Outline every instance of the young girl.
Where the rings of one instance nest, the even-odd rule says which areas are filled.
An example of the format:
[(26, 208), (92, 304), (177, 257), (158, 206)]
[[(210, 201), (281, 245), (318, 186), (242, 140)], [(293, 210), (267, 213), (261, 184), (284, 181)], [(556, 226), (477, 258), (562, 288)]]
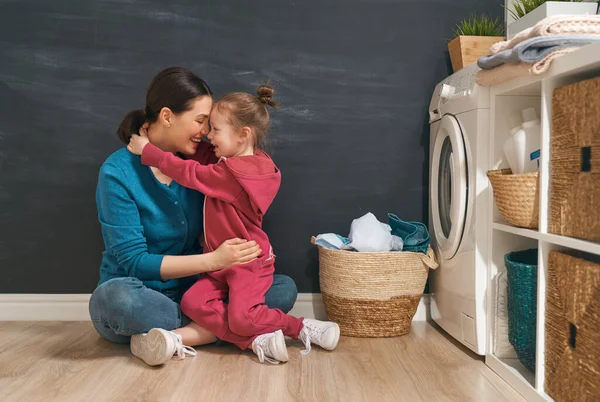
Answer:
[(208, 136), (210, 144), (198, 138), (194, 139), (198, 146), (195, 156), (190, 160), (184, 160), (149, 143), (142, 129), (141, 136), (133, 135), (128, 148), (134, 153), (141, 156), (142, 164), (154, 167), (184, 186), (195, 189), (205, 194), (204, 217), (204, 240), (206, 252), (212, 251), (225, 240), (236, 237), (256, 241), (265, 253), (252, 262), (207, 274), (197, 281), (184, 295), (181, 302), (181, 310), (200, 326), (212, 332), (219, 338), (245, 349), (251, 346), (262, 364), (265, 360), (275, 364), (289, 360), (284, 336), (303, 340), (308, 354), (312, 342), (330, 351), (336, 348), (339, 338), (339, 327), (336, 323), (292, 317), (277, 309), (270, 309), (264, 304), (266, 292), (272, 284), (275, 258), (267, 235), (262, 229), (263, 217), (276, 195), (280, 186), (281, 174), (269, 156), (261, 149), (271, 120), (265, 105), (276, 107), (272, 99), (273, 89), (265, 85), (258, 87), (258, 97), (245, 93), (230, 93), (213, 106), (210, 117), (211, 130)]

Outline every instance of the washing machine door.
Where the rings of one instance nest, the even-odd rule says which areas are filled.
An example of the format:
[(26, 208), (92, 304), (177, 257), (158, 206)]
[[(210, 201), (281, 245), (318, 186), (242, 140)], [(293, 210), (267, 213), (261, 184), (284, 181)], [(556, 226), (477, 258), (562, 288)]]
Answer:
[(432, 156), (430, 197), (431, 197), (433, 230), (440, 251), (446, 260), (452, 259), (456, 254), (461, 242), (465, 225), (468, 194), (467, 161), (464, 140), (460, 125), (456, 118), (451, 115), (444, 115), (441, 120), (435, 138)]

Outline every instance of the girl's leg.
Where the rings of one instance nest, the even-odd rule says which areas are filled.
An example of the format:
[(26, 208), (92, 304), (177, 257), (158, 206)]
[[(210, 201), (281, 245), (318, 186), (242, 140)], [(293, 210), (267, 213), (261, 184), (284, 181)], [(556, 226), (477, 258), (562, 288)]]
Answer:
[[(281, 361), (288, 360), (285, 352), (285, 360), (279, 359), (283, 335), (296, 339), (300, 338), (306, 346), (305, 354), (309, 352), (313, 343), (329, 350), (335, 349), (339, 340), (340, 333), (339, 326), (335, 323), (294, 317), (284, 313), (280, 310), (270, 308), (264, 304), (265, 294), (272, 284), (274, 268), (274, 258), (264, 262), (258, 262), (237, 266), (228, 275), (228, 283), (230, 287), (229, 318), (229, 326), (232, 331), (242, 336), (247, 336), (249, 341), (245, 344), (238, 344), (241, 348), (251, 346), (260, 358), (263, 351), (265, 356)], [(258, 349), (262, 349), (259, 354)]]
[[(243, 350), (253, 344), (252, 348), (262, 362), (266, 360), (275, 363), (288, 361), (288, 356), (284, 336), (281, 330), (266, 334), (256, 337), (260, 333), (235, 334), (230, 327), (231, 320), (229, 320), (230, 304), (225, 304), (224, 299), (230, 295), (230, 302), (237, 300), (239, 291), (235, 292), (228, 286), (227, 281), (231, 280), (241, 287), (245, 284), (248, 291), (255, 287), (254, 275), (248, 275), (248, 272), (252, 273), (252, 268), (248, 271), (237, 266), (215, 274), (202, 278), (185, 293), (181, 303), (182, 311), (198, 325), (189, 325), (177, 332), (183, 335), (188, 336), (190, 340), (197, 336), (199, 340), (204, 335), (198, 330), (202, 327), (206, 328), (224, 341), (235, 344)], [(269, 281), (262, 292), (262, 300), (264, 303), (264, 294), (271, 285)], [(279, 310), (273, 310), (281, 314), (286, 315)], [(262, 262), (257, 264), (262, 267)], [(256, 346), (252, 343), (256, 340)], [(269, 277), (272, 282), (272, 276)]]
[[(339, 338), (339, 328), (336, 324), (298, 318), (288, 315), (277, 309), (270, 309), (265, 303), (265, 295), (272, 285), (274, 268), (272, 259), (265, 263), (260, 261), (228, 268), (205, 277), (194, 284), (183, 296), (181, 306), (183, 312), (200, 326), (207, 329), (226, 342), (234, 343), (242, 349), (252, 346), (252, 350), (258, 355), (260, 362), (267, 360), (274, 363), (288, 361), (288, 356), (285, 344), (284, 334), (296, 339), (301, 338), (309, 351), (311, 341), (328, 349), (334, 349)], [(196, 336), (203, 337), (198, 332), (198, 327), (191, 326), (185, 329), (185, 334), (191, 337)], [(229, 295), (229, 304), (225, 304), (224, 299)]]
[[(191, 338), (191, 340), (205, 340), (205, 330), (211, 333), (216, 335), (220, 339), (227, 342), (233, 343), (239, 346), (248, 342), (248, 338), (244, 336), (240, 336), (230, 331), (228, 320), (228, 306), (224, 301), (228, 294), (229, 290), (226, 282), (218, 280), (208, 276), (205, 276), (198, 280), (183, 296), (181, 302), (181, 308), (184, 314), (196, 323), (196, 326), (186, 326), (181, 333)], [(198, 327), (206, 329), (199, 331)]]
[(266, 261), (255, 261), (251, 263), (236, 266), (228, 272), (227, 281), (230, 287), (229, 298), (229, 327), (235, 333), (249, 338), (246, 344), (239, 347), (245, 348), (249, 347), (256, 336), (281, 330), (284, 335), (297, 339), (303, 326), (303, 318), (297, 318), (287, 314), (278, 309), (269, 308), (265, 303), (265, 295), (273, 283), (274, 259)]
[[(265, 303), (269, 308), (282, 310), (287, 313), (292, 309), (296, 301), (298, 292), (296, 285), (293, 279), (288, 276), (279, 274), (273, 275), (273, 282), (265, 296)], [(182, 340), (185, 345), (197, 346), (214, 343), (218, 340), (214, 334), (193, 321), (184, 327), (171, 331), (182, 336)], [(187, 318), (184, 314), (182, 322), (185, 322)]]

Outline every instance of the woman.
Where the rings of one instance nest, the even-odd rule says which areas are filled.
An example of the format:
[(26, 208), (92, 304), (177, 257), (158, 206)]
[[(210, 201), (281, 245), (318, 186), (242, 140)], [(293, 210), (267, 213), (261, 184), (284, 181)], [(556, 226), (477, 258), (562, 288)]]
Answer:
[[(203, 194), (181, 186), (155, 168), (143, 167), (139, 157), (123, 148), (110, 155), (100, 169), (96, 195), (98, 214), (105, 245), (100, 272), (100, 281), (90, 300), (90, 314), (96, 330), (103, 338), (116, 343), (131, 343), (132, 352), (145, 360), (163, 361), (177, 354), (180, 358), (196, 352), (183, 345), (198, 345), (216, 342), (216, 337), (208, 331), (189, 333), (182, 328), (191, 321), (182, 314), (179, 305), (182, 295), (196, 280), (199, 274), (218, 270), (234, 265), (248, 262), (260, 256), (262, 252), (256, 242), (237, 239), (226, 240), (215, 252), (202, 254), (199, 239), (203, 232), (202, 216)], [(212, 94), (206, 83), (188, 70), (181, 68), (167, 68), (154, 77), (147, 92), (145, 109), (131, 112), (125, 116), (118, 130), (119, 138), (128, 145), (131, 133), (137, 133), (142, 125), (147, 124), (149, 141), (162, 150), (185, 156), (194, 154), (201, 138), (210, 131), (208, 120), (212, 105)], [(276, 274), (272, 286), (265, 296), (268, 307), (290, 311), (296, 299), (297, 290), (292, 278)], [(157, 356), (140, 356), (137, 352), (142, 343), (144, 351), (155, 349)], [(152, 328), (164, 329), (150, 337), (145, 334)]]

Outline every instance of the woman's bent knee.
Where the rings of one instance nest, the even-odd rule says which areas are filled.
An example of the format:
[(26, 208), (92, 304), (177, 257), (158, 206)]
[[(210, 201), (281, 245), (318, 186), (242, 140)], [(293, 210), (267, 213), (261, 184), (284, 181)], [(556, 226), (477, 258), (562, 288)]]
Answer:
[(131, 335), (144, 332), (138, 322), (139, 306), (141, 302), (139, 289), (143, 288), (142, 282), (135, 278), (118, 278), (112, 279), (98, 286), (91, 296), (89, 304), (89, 311), (91, 319), (96, 330), (102, 338), (114, 343), (128, 343)]
[(99, 319), (109, 316), (121, 316), (131, 314), (134, 309), (134, 304), (136, 304), (136, 299), (135, 290), (143, 286), (142, 282), (135, 278), (125, 277), (127, 278), (114, 278), (98, 286), (92, 294), (90, 299), (90, 303), (89, 307), (92, 320)]
[(298, 292), (296, 285), (293, 279), (284, 275), (274, 275), (272, 287), (267, 292), (265, 296), (265, 303), (270, 308), (276, 308), (281, 310), (286, 313), (289, 313), (297, 300)]

